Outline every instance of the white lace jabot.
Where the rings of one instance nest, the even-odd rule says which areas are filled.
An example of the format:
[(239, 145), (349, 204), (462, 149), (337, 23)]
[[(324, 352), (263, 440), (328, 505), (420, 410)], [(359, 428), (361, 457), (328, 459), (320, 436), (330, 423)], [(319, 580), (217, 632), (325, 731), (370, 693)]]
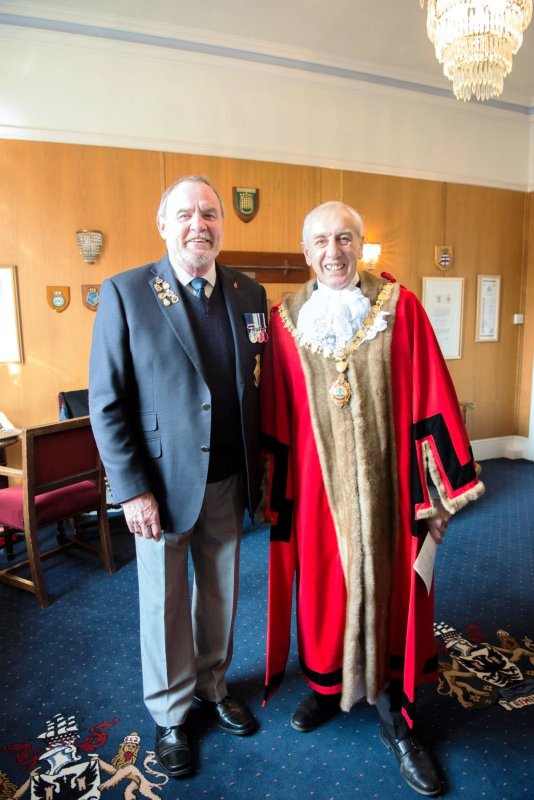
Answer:
[(361, 291), (358, 286), (354, 285), (342, 290), (331, 289), (318, 281), (317, 288), (303, 305), (299, 313), (297, 324), (297, 330), (302, 336), (302, 341), (331, 350), (345, 347), (371, 311), (371, 305), (369, 300)]

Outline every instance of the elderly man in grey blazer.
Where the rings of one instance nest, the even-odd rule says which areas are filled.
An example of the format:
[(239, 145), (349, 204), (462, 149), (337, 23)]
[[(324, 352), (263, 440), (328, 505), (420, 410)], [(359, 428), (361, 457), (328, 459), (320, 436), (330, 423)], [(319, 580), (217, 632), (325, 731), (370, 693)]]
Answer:
[[(115, 499), (122, 504), (129, 529), (135, 534), (139, 582), (141, 647), (144, 701), (156, 724), (156, 759), (171, 777), (184, 777), (193, 770), (185, 723), (195, 697), (225, 732), (244, 736), (255, 731), (255, 719), (239, 701), (228, 694), (225, 677), (232, 658), (234, 624), (237, 602), (240, 536), (245, 508), (252, 514), (257, 504), (260, 480), (258, 417), (258, 388), (267, 312), (265, 290), (249, 277), (215, 262), (222, 244), (224, 213), (221, 198), (213, 185), (203, 177), (189, 175), (173, 183), (162, 196), (157, 216), (158, 229), (167, 246), (167, 255), (159, 261), (118, 274), (102, 283), (90, 361), (90, 414), (95, 436)], [(190, 549), (194, 568), (193, 596), (190, 603), (187, 564)]]

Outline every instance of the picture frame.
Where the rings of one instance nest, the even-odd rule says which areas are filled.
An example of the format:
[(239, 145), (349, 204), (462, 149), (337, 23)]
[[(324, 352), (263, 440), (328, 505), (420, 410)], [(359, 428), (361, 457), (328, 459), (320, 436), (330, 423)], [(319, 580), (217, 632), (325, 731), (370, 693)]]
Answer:
[(0, 265), (0, 364), (12, 363), (23, 364), (23, 354), (18, 291), (17, 270), (16, 266), (8, 266)]
[(423, 277), (423, 284), (422, 301), (435, 333), (443, 355), (445, 359), (461, 359), (463, 309), (464, 278), (440, 277), (442, 278)]
[(495, 342), (499, 340), (500, 303), (501, 275), (478, 275), (477, 280), (476, 332), (475, 339), (476, 342)]

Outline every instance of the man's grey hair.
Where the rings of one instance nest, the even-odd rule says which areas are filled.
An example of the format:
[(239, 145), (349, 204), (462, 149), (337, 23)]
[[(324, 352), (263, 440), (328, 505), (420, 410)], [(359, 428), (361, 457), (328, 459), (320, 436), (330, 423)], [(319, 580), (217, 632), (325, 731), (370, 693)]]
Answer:
[(188, 176), (184, 176), (175, 181), (166, 188), (161, 197), (157, 214), (157, 218), (165, 216), (168, 199), (177, 187), (181, 184), (187, 182), (194, 182), (203, 183), (209, 187), (215, 194), (220, 204), (222, 218), (224, 219), (225, 214), (223, 201), (218, 191), (211, 181), (204, 176), (196, 175), (190, 175)]
[(356, 230), (359, 238), (363, 240), (364, 234), (364, 225), (363, 220), (359, 213), (352, 207), (340, 201), (327, 201), (311, 210), (305, 218), (302, 231), (302, 242), (307, 245), (308, 243), (311, 225), (317, 215), (325, 210), (337, 208), (347, 211), (354, 219)]

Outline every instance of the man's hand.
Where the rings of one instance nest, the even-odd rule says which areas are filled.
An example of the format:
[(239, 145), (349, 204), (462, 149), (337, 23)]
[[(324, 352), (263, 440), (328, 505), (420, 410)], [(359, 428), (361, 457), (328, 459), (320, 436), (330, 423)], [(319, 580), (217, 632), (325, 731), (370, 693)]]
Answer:
[(434, 501), (434, 505), (437, 511), (437, 516), (428, 519), (428, 531), (434, 540), (438, 545), (442, 543), (445, 535), (449, 519), (451, 515), (443, 506), (440, 501)]
[(148, 492), (131, 499), (122, 504), (126, 521), (129, 529), (132, 533), (145, 538), (159, 541), (162, 533), (159, 515), (158, 504), (153, 494)]

